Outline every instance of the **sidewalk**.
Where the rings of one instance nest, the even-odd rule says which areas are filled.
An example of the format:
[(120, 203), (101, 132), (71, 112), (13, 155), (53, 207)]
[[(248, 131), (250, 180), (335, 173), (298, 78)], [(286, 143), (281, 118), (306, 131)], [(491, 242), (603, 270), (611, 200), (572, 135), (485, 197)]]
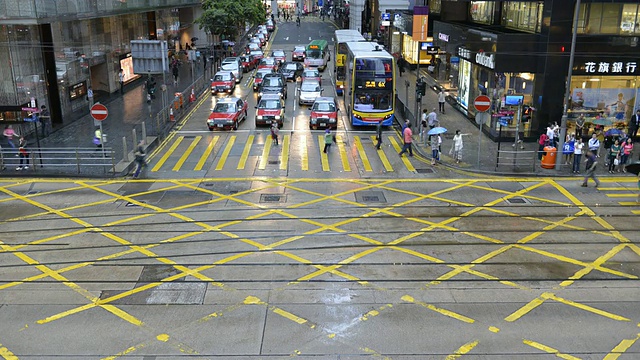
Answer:
[[(482, 132), (480, 136), (481, 144), (478, 138), (479, 128), (474, 119), (469, 119), (459, 110), (455, 108), (449, 103), (445, 103), (445, 114), (438, 113), (438, 96), (435, 89), (439, 88), (438, 82), (422, 68), (419, 74), (427, 80), (427, 91), (422, 100), (419, 115), (424, 108), (429, 112), (435, 108), (440, 125), (449, 131), (442, 136), (442, 143), (441, 163), (446, 166), (463, 170), (469, 170), (499, 174), (506, 174), (554, 176), (578, 176), (571, 173), (570, 165), (565, 165), (559, 170), (541, 168), (540, 163), (536, 155), (535, 166), (521, 166), (514, 172), (513, 161), (502, 161), (496, 171), (496, 165), (498, 150), (498, 143), (493, 141)], [(431, 148), (421, 141), (414, 117), (416, 100), (415, 92), (416, 74), (415, 70), (405, 72), (396, 82), (397, 95), (399, 102), (396, 107), (396, 117), (401, 124), (407, 118), (411, 119), (414, 132), (414, 147), (423, 157), (431, 159)], [(500, 146), (501, 151), (512, 151), (521, 153), (516, 157), (530, 159), (535, 155), (530, 152), (538, 150), (538, 143), (524, 143), (516, 147), (513, 142), (503, 141)], [(449, 155), (455, 130), (459, 130), (463, 134), (471, 134), (463, 137), (464, 144), (461, 163), (456, 164), (454, 159)], [(601, 157), (597, 169), (597, 175), (602, 176), (609, 175), (604, 163), (605, 158)], [(405, 104), (407, 113), (403, 117), (402, 110)], [(409, 82), (409, 87), (407, 93), (405, 80)], [(581, 163), (581, 172), (584, 173), (584, 163)], [(420, 122), (420, 115), (416, 121)], [(560, 152), (557, 156), (563, 156)]]
[[(141, 122), (147, 121), (147, 128), (153, 124), (149, 121), (155, 121), (155, 116), (163, 107), (162, 95), (160, 89), (162, 82), (162, 75), (155, 75), (157, 86), (156, 98), (148, 105), (146, 101), (146, 92), (144, 88), (145, 76), (125, 86), (123, 95), (118, 91), (102, 97), (97, 97), (96, 101), (105, 105), (109, 112), (108, 118), (102, 123), (104, 133), (107, 137), (106, 147), (113, 148), (116, 162), (123, 159), (122, 137), (126, 137), (128, 142), (128, 150), (133, 150), (133, 129), (137, 129), (137, 138), (140, 139), (141, 133)], [(89, 106), (86, 111), (76, 119), (65, 119), (65, 124), (54, 128), (53, 133), (40, 141), (40, 148), (69, 148), (82, 147), (86, 148), (95, 147), (92, 141), (95, 129), (93, 118), (89, 115)], [(175, 92), (183, 92), (186, 102), (190, 91), (187, 86), (193, 83), (194, 79), (202, 75), (204, 70), (203, 61), (194, 63), (195, 74), (191, 74), (192, 70), (190, 64), (185, 62), (181, 65), (178, 86), (174, 88), (172, 76), (168, 73), (166, 77), (168, 98), (169, 102), (173, 101)], [(207, 66), (212, 64), (208, 61)]]

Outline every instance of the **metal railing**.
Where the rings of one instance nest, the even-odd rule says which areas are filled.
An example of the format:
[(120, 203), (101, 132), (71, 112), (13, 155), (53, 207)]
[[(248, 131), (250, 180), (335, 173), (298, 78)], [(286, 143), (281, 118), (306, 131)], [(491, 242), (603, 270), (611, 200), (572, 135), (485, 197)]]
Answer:
[(521, 150), (517, 151), (511, 150), (498, 150), (497, 154), (495, 170), (497, 172), (499, 167), (511, 167), (511, 170), (515, 172), (522, 172), (527, 171), (536, 172), (536, 165), (538, 162), (538, 151), (527, 151)]
[(30, 172), (52, 174), (68, 174), (72, 172), (79, 174), (90, 175), (94, 175), (115, 174), (116, 164), (114, 152), (112, 148), (97, 148), (45, 148), (31, 149), (26, 158), (19, 155), (16, 150), (8, 149), (4, 149), (0, 150), (0, 169), (5, 169), (9, 170), (28, 165)]

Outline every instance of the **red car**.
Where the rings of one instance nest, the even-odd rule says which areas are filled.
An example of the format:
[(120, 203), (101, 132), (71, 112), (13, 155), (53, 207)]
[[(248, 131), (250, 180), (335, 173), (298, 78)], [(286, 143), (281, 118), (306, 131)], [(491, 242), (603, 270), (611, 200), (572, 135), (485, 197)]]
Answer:
[(260, 69), (256, 72), (254, 76), (253, 87), (253, 91), (257, 91), (261, 83), (264, 76), (264, 75), (268, 74), (275, 73), (273, 69), (267, 68), (263, 69)]
[(264, 56), (263, 52), (261, 50), (257, 49), (258, 50), (252, 50), (250, 51), (250, 55), (254, 56), (254, 59), (257, 59), (258, 63)]
[(247, 102), (239, 98), (233, 97), (229, 97), (218, 100), (207, 120), (207, 125), (210, 131), (217, 129), (230, 129), (237, 130), (239, 123), (247, 119)]
[(242, 55), (244, 56), (240, 56), (241, 64), (242, 62), (243, 72), (247, 72), (255, 69), (259, 61), (260, 60), (256, 59), (253, 55)]
[(211, 85), (211, 94), (214, 95), (221, 93), (231, 93), (235, 90), (236, 82), (235, 77), (232, 72), (224, 71), (220, 71), (215, 74), (212, 80)]
[(255, 123), (256, 126), (261, 125), (271, 125), (275, 121), (277, 122), (279, 127), (283, 127), (285, 109), (284, 102), (278, 94), (264, 94), (258, 103), (257, 107)]
[(272, 53), (272, 57), (280, 64), (285, 62), (286, 60), (286, 55), (284, 51), (285, 50), (273, 50)]
[(275, 71), (277, 70), (278, 64), (276, 60), (272, 57), (266, 57), (262, 59), (261, 59), (258, 66), (258, 69), (272, 69)]
[(295, 47), (292, 53), (292, 61), (304, 61), (305, 55), (305, 47), (303, 46), (295, 46)]
[(328, 128), (337, 129), (338, 115), (338, 107), (334, 97), (317, 97), (311, 108), (310, 120), (309, 125), (310, 129)]
[(319, 71), (316, 67), (311, 69), (305, 69), (302, 74), (302, 83), (306, 80), (316, 80), (321, 84), (322, 79)]

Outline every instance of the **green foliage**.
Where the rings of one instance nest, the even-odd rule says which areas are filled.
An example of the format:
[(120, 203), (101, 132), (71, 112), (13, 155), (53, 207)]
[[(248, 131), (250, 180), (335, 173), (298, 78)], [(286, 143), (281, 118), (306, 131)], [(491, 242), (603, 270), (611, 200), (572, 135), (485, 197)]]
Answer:
[(242, 29), (245, 23), (255, 25), (263, 22), (266, 17), (266, 12), (261, 0), (203, 0), (202, 5), (204, 12), (195, 22), (203, 29), (212, 34), (232, 36), (237, 34), (240, 29)]

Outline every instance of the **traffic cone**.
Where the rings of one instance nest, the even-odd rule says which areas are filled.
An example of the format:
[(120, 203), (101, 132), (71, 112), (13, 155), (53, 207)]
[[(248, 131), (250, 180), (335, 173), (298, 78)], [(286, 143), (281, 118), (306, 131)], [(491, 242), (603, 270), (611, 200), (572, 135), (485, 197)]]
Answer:
[(173, 108), (170, 108), (169, 117), (170, 115), (170, 120), (171, 122), (175, 122), (175, 117), (173, 112)]
[(192, 88), (191, 93), (189, 99), (190, 103), (195, 102), (196, 98), (194, 90), (194, 88)]

